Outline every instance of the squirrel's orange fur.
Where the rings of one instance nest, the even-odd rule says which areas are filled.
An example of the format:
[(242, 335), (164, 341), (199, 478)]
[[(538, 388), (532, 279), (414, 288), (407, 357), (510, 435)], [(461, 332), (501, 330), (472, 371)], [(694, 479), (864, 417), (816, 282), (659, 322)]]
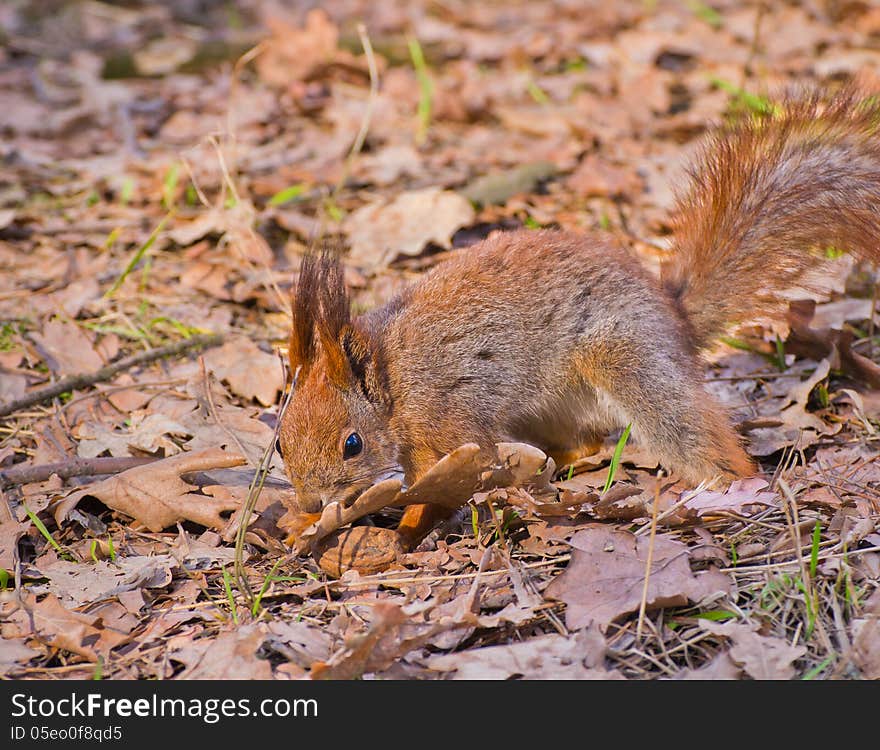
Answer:
[[(300, 378), (280, 428), (281, 451), (303, 510), (315, 512), (332, 500), (346, 502), (400, 466), (411, 484), (447, 452), (466, 442), (528, 441), (557, 456), (594, 443), (603, 433), (632, 422), (634, 436), (689, 483), (747, 475), (755, 469), (719, 404), (704, 390), (699, 353), (730, 325), (772, 309), (773, 293), (800, 280), (819, 260), (809, 250), (831, 246), (880, 261), (880, 105), (850, 92), (825, 103), (814, 95), (786, 102), (775, 116), (741, 122), (708, 140), (678, 207), (675, 251), (657, 279), (624, 251), (600, 239), (561, 231), (518, 231), (494, 236), (453, 256), (385, 306), (352, 319), (339, 260), (328, 253), (305, 257), (294, 295), (290, 358)], [(346, 441), (353, 432), (362, 438), (362, 451), (345, 459)]]

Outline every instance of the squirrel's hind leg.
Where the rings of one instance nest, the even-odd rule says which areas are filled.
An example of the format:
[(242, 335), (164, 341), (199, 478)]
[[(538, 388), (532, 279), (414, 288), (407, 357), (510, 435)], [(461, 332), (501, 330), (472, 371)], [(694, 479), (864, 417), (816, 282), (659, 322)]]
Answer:
[(689, 353), (669, 351), (668, 339), (662, 348), (652, 341), (628, 339), (625, 335), (602, 338), (605, 343), (602, 347), (590, 346), (577, 360), (577, 369), (580, 375), (595, 388), (608, 409), (615, 412), (621, 427), (631, 421), (635, 439), (651, 451), (665, 468), (674, 471), (683, 479), (692, 484), (719, 479), (727, 481), (754, 473), (757, 467), (746, 453), (723, 408), (703, 387), (700, 365)]

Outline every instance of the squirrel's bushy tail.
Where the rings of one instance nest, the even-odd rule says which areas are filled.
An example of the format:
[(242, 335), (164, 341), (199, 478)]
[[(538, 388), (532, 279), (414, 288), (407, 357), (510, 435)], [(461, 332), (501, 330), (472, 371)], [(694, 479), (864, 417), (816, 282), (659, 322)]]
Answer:
[(676, 252), (662, 270), (662, 284), (688, 318), (697, 347), (707, 347), (730, 325), (779, 306), (777, 292), (796, 283), (831, 248), (876, 261), (880, 260), (880, 99), (850, 89), (826, 101), (816, 92), (786, 100), (769, 117), (749, 119), (719, 132), (707, 142), (692, 174), (689, 189), (677, 202)]

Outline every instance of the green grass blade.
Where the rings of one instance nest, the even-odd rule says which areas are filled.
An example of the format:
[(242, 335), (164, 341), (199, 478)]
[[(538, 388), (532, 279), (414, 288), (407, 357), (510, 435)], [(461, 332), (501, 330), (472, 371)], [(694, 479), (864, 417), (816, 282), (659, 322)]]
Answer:
[(803, 681), (807, 681), (815, 679), (820, 674), (835, 660), (836, 655), (832, 654), (820, 663), (806, 672), (802, 678)]
[(162, 201), (163, 207), (167, 210), (171, 210), (174, 201), (174, 197), (179, 179), (180, 165), (175, 162), (169, 169), (165, 177), (163, 184), (163, 194)]
[(170, 210), (163, 218), (143, 244), (137, 250), (120, 276), (103, 296), (106, 298), (115, 293), (125, 280), (138, 264), (146, 253), (155, 242), (168, 220), (170, 219), (174, 212)]
[(234, 623), (238, 625), (239, 621), (233, 593), (231, 585), (231, 578), (225, 566), (222, 570), (223, 579), (226, 595)]
[(617, 443), (612, 458), (607, 479), (604, 487), (602, 491), (603, 494), (609, 490), (613, 482), (621, 461), (622, 452), (631, 432), (632, 422), (626, 426), (626, 427)]
[(32, 522), (44, 537), (58, 553), (63, 555), (65, 554), (58, 542), (54, 539), (43, 522), (39, 519), (35, 513), (29, 509), (27, 505), (24, 505), (25, 511)]
[(819, 520), (817, 520), (813, 531), (811, 548), (810, 571), (810, 575), (811, 579), (815, 579), (818, 563), (819, 547), (821, 539), (821, 525)]
[(273, 576), (281, 562), (281, 559), (278, 559), (264, 579), (261, 588), (255, 598), (252, 607), (251, 612), (252, 616), (256, 617), (261, 607), (261, 601), (270, 585), (274, 580)]
[(409, 51), (419, 86), (420, 95), (417, 109), (418, 127), (416, 138), (417, 144), (424, 144), (432, 116), (434, 88), (421, 45), (415, 37), (411, 36), (407, 39)]
[(736, 618), (736, 614), (727, 610), (721, 609), (716, 609), (696, 614), (695, 617), (699, 619), (704, 619), (712, 621), (723, 621)]
[(278, 192), (271, 196), (268, 202), (268, 206), (278, 206), (292, 201), (300, 197), (307, 189), (305, 184), (299, 183), (286, 188)]
[(751, 93), (722, 78), (715, 76), (711, 76), (709, 80), (712, 85), (728, 93), (733, 98), (755, 114), (764, 115), (776, 114), (778, 109), (772, 102), (765, 98)]

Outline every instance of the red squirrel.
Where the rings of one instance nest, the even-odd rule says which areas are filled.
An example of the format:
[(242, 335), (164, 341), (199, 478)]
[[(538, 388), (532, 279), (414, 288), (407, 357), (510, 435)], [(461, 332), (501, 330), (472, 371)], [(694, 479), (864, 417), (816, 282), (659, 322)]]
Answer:
[[(299, 380), (280, 425), (279, 449), (303, 512), (318, 513), (330, 502), (348, 503), (371, 484), (402, 470), (409, 485), (418, 479), (443, 455), (465, 443), (528, 442), (545, 450), (561, 465), (590, 450), (603, 434), (632, 422), (632, 435), (688, 483), (747, 476), (756, 470), (724, 410), (704, 388), (699, 354), (730, 326), (775, 309), (774, 293), (792, 285), (820, 261), (811, 249), (837, 248), (874, 261), (880, 260), (880, 102), (851, 90), (826, 101), (816, 93), (784, 102), (772, 116), (747, 119), (719, 131), (707, 140), (677, 205), (673, 252), (657, 278), (626, 252), (599, 238), (552, 230), (502, 232), (454, 255), (379, 309), (352, 318), (339, 258), (327, 253), (305, 256), (293, 294), (289, 358)], [(438, 511), (429, 506), (409, 506), (398, 529), (412, 545), (436, 523)]]

